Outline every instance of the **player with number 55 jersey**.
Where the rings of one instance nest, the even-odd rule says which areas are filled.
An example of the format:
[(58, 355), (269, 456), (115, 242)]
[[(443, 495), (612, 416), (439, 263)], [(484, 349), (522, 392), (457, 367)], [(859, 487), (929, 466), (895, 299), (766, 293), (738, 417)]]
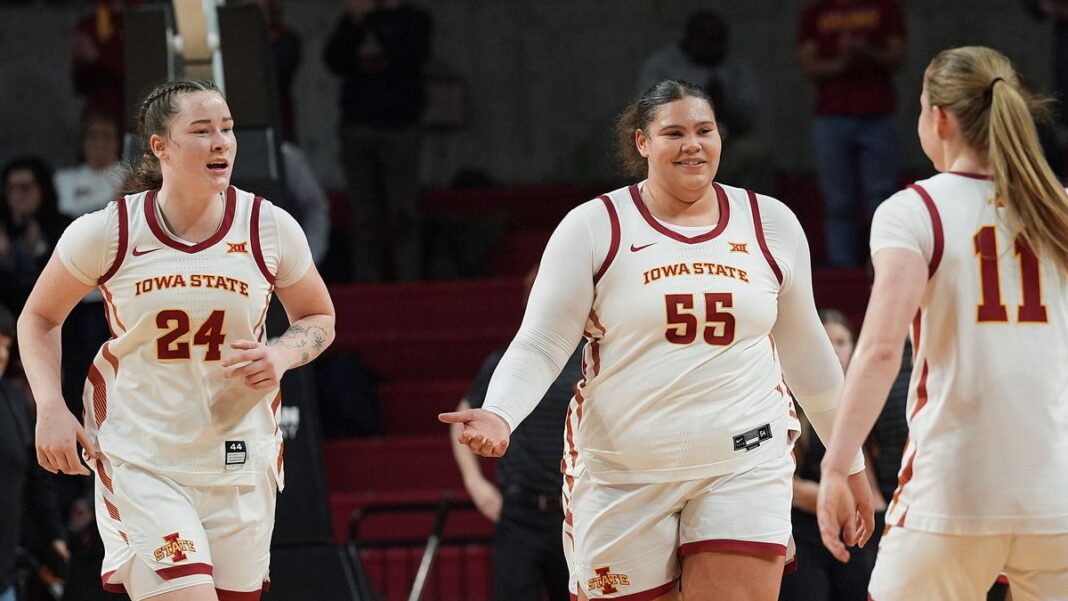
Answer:
[[(493, 374), (483, 409), (446, 414), (442, 419), (465, 424), (460, 440), (484, 455), (500, 455), (510, 434), (531, 411), (579, 341), (584, 338), (583, 379), (577, 383), (564, 428), (564, 545), (571, 564), (572, 592), (579, 598), (674, 599), (680, 578), (684, 598), (775, 598), (788, 556), (793, 465), (790, 453), (798, 424), (787, 383), (804, 407), (821, 438), (829, 438), (842, 373), (814, 306), (808, 245), (798, 220), (784, 204), (767, 196), (713, 181), (721, 149), (714, 108), (706, 92), (692, 83), (668, 80), (651, 88), (619, 118), (619, 145), (633, 175), (643, 180), (576, 207), (562, 221), (548, 242), (520, 330)], [(859, 491), (867, 492), (862, 455), (856, 452), (852, 472)], [(870, 501), (859, 499), (857, 510), (871, 523)]]

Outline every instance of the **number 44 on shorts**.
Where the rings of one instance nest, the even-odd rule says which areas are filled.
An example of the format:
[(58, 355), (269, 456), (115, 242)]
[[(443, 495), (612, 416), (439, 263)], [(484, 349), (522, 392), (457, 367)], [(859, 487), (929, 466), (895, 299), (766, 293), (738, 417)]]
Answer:
[(224, 443), (225, 449), (225, 466), (227, 470), (233, 470), (238, 469), (246, 463), (247, 455), (247, 451), (245, 441), (227, 441)]

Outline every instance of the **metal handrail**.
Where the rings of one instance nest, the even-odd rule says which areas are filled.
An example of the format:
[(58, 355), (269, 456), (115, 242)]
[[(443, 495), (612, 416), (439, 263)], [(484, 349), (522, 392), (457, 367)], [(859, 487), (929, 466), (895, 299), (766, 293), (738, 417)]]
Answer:
[[(349, 540), (346, 546), (356, 579), (361, 597), (369, 601), (378, 599), (364, 569), (358, 552), (364, 548), (399, 546), (413, 547), (425, 545), (424, 551), (408, 601), (419, 601), (422, 597), (430, 573), (442, 545), (461, 545), (475, 543), (489, 543), (492, 539), (488, 537), (444, 537), (443, 532), (449, 516), (456, 509), (477, 509), (472, 501), (456, 502), (453, 491), (445, 490), (441, 500), (411, 503), (396, 503), (370, 504), (353, 511), (349, 524)], [(359, 528), (362, 521), (370, 515), (388, 513), (436, 512), (435, 522), (428, 539), (398, 538), (359, 542)]]
[(436, 558), (445, 524), (452, 506), (453, 499), (450, 491), (445, 494), (439, 507), (435, 521), (434, 527), (427, 541), (424, 551), (408, 601), (420, 601), (427, 582), (427, 578)]

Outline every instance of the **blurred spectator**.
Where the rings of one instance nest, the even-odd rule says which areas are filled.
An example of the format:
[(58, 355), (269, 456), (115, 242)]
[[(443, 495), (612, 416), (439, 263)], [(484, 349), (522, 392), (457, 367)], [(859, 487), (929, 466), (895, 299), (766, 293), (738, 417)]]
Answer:
[(308, 240), (314, 261), (318, 266), (326, 254), (329, 244), (329, 200), (318, 179), (300, 148), (292, 142), (282, 141), (281, 152), (288, 198), (299, 217), (300, 224)]
[[(826, 214), (827, 264), (836, 267), (851, 267), (861, 264), (860, 241), (866, 238), (857, 231), (866, 231), (877, 205), (896, 192), (899, 173), (898, 136), (895, 117), (896, 103), (892, 73), (901, 65), (904, 54), (904, 22), (897, 0), (820, 0), (807, 5), (802, 14), (799, 33), (800, 63), (805, 76), (817, 86), (813, 139), (816, 163)], [(864, 220), (864, 228), (858, 228), (858, 207)]]
[[(16, 554), (28, 525), (33, 525), (38, 538), (45, 540), (43, 548), (31, 546), (31, 566), (45, 562), (46, 555), (54, 555), (60, 562), (70, 559), (53, 487), (53, 477), (37, 464), (30, 407), (22, 389), (9, 378), (4, 377), (10, 362), (15, 336), (15, 320), (10, 310), (0, 304), (0, 517), (0, 601), (15, 601)], [(50, 572), (61, 571), (53, 567)]]
[(302, 41), (299, 35), (285, 23), (282, 0), (238, 0), (243, 3), (257, 4), (263, 11), (275, 71), (281, 132), (284, 140), (296, 141), (296, 123), (294, 102), (292, 94), (292, 85), (302, 58)]
[(40, 157), (20, 157), (12, 160), (0, 172), (0, 279), (4, 284), (0, 289), (0, 302), (19, 312), (59, 237), (70, 220), (59, 214), (51, 167)]
[[(563, 455), (564, 425), (574, 387), (583, 378), (581, 345), (572, 355), (533, 412), (511, 438), (508, 452), (497, 463), (499, 488), (483, 476), (477, 456), (458, 440), (462, 430), (462, 424), (451, 424), (449, 433), (454, 455), (461, 472), (465, 488), (481, 513), (495, 523), (493, 563), (495, 599), (513, 601), (565, 601), (569, 600), (568, 581), (569, 573), (561, 542), (563, 514), (561, 499), (562, 480), (560, 472), (560, 459)], [(460, 402), (456, 411), (482, 407), (491, 377), (505, 351), (504, 347), (495, 350), (486, 358), (471, 388)], [(536, 266), (525, 278), (524, 305), (537, 273)]]
[[(382, 246), (392, 247), (393, 276), (399, 281), (419, 280), (422, 269), (422, 238), (418, 196), (422, 136), (420, 123), (426, 100), (424, 69), (429, 57), (432, 24), (428, 13), (397, 0), (350, 0), (348, 12), (341, 16), (324, 49), (324, 59), (329, 69), (342, 78), (340, 139), (342, 158), (352, 199), (352, 245), (353, 277), (359, 281), (378, 281), (383, 279)], [(383, 245), (382, 225), (387, 225), (389, 245)]]
[(763, 193), (773, 193), (774, 171), (770, 154), (758, 138), (757, 129), (763, 117), (763, 99), (756, 70), (749, 61), (730, 52), (730, 28), (726, 20), (713, 10), (693, 12), (687, 20), (681, 40), (657, 50), (644, 61), (639, 78), (640, 87), (643, 91), (666, 79), (684, 80), (705, 88), (711, 96), (724, 147), (716, 180)]
[(103, 208), (118, 196), (124, 169), (119, 161), (121, 136), (119, 124), (109, 116), (102, 114), (90, 114), (83, 120), (82, 139), (82, 164), (57, 170), (55, 177), (55, 187), (58, 198), (58, 211), (71, 219)]
[[(816, 516), (816, 501), (820, 476), (820, 463), (826, 450), (803, 413), (799, 411), (802, 425), (801, 433), (795, 445), (796, 467), (792, 516), (794, 542), (797, 546), (797, 571), (784, 577), (780, 593), (780, 601), (863, 601), (867, 598), (867, 588), (874, 562), (876, 546), (870, 543), (863, 548), (849, 548), (851, 558), (848, 563), (841, 563), (830, 554), (822, 543)], [(820, 317), (844, 371), (848, 369), (855, 343), (852, 327), (847, 318), (838, 310), (820, 310)], [(873, 505), (877, 513), (885, 513), (886, 502), (879, 492), (871, 459), (866, 450), (867, 471), (872, 488)]]
[(72, 31), (69, 42), (71, 61), (71, 73), (74, 90), (83, 98), (82, 118), (92, 114), (110, 115), (116, 123), (124, 124), (124, 54), (122, 28), (122, 9), (127, 5), (138, 5), (141, 0), (97, 0), (93, 13), (79, 20)]

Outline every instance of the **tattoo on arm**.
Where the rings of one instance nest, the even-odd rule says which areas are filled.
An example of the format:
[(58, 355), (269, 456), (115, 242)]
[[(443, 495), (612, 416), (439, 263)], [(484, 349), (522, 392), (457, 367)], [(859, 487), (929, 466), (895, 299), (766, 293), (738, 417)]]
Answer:
[(324, 328), (315, 325), (305, 326), (298, 324), (293, 324), (280, 336), (270, 341), (269, 345), (281, 345), (288, 349), (303, 349), (301, 353), (301, 365), (306, 364), (321, 353), (326, 347), (327, 334)]

